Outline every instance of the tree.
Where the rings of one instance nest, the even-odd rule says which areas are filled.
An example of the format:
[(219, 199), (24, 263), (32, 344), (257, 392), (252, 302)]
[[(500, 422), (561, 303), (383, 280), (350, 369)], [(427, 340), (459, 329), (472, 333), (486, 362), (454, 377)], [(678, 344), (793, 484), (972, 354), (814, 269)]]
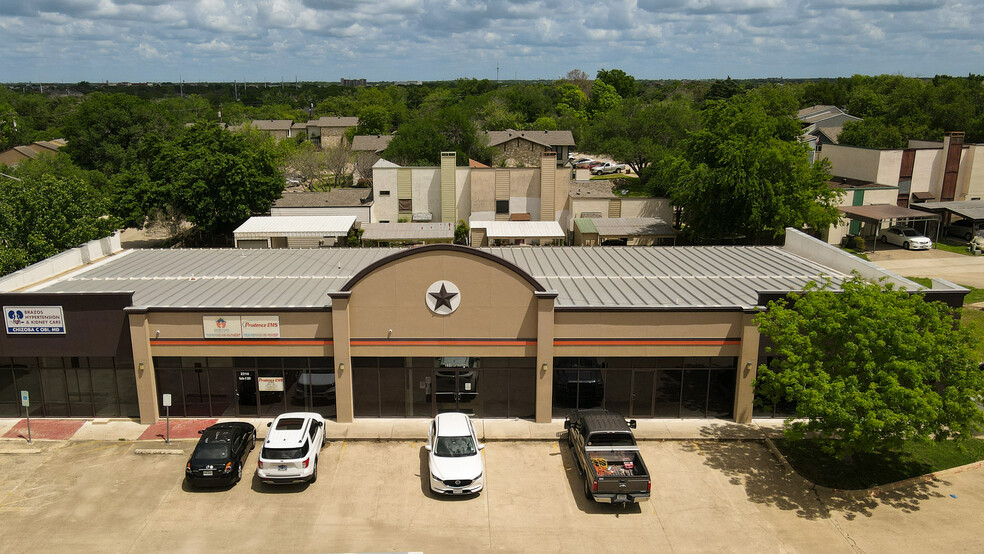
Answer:
[(325, 166), (332, 175), (333, 186), (337, 187), (341, 186), (346, 175), (348, 175), (348, 167), (350, 163), (352, 155), (350, 144), (346, 141), (339, 141), (339, 144), (331, 145), (325, 149)]
[(278, 161), (272, 137), (229, 132), (212, 123), (199, 122), (174, 140), (159, 138), (149, 140), (146, 149), (152, 153), (152, 161), (141, 167), (134, 167), (125, 182), (117, 181), (117, 206), (130, 206), (144, 214), (163, 213), (175, 218), (184, 218), (196, 225), (198, 232), (208, 238), (220, 233), (230, 231), (250, 216), (268, 211), (274, 200), (280, 197), (285, 183), (277, 165)]
[(590, 99), (588, 106), (588, 111), (592, 116), (612, 110), (620, 104), (622, 99), (618, 94), (615, 88), (597, 79), (592, 88)]
[(887, 124), (880, 118), (874, 117), (858, 121), (846, 121), (838, 137), (838, 142), (842, 144), (867, 148), (905, 148), (907, 141), (898, 128)]
[(596, 79), (613, 87), (618, 95), (623, 98), (628, 98), (636, 95), (636, 85), (634, 77), (619, 69), (610, 69), (612, 70), (599, 69), (596, 76)]
[(669, 100), (649, 105), (637, 97), (623, 101), (616, 109), (598, 116), (592, 125), (591, 140), (588, 146), (621, 162), (628, 164), (637, 175), (641, 175), (652, 162), (675, 150), (691, 131), (696, 128), (698, 116), (691, 102), (684, 100)]
[(423, 110), (413, 119), (400, 126), (395, 136), (383, 153), (384, 158), (403, 165), (439, 165), (441, 151), (457, 151), (457, 165), (466, 165), (469, 158), (487, 164), (491, 164), (494, 150), (488, 147), (486, 135), (480, 131), (476, 122), (471, 119), (471, 111), (466, 107), (458, 105), (437, 109)]
[(354, 166), (355, 172), (358, 176), (358, 180), (354, 185), (360, 187), (367, 186), (371, 186), (373, 178), (372, 167), (381, 157), (374, 152), (360, 151), (355, 154), (355, 159)]
[(592, 84), (592, 81), (587, 73), (580, 69), (571, 69), (562, 80), (577, 87), (585, 97), (585, 99), (590, 92)]
[(25, 175), (22, 180), (0, 177), (0, 241), (0, 275), (11, 272), (92, 240), (110, 235), (122, 225), (116, 217), (106, 217), (107, 207), (104, 197), (87, 183), (76, 177), (65, 178), (31, 173)]
[(355, 131), (355, 135), (371, 135), (387, 133), (390, 129), (390, 112), (384, 107), (376, 105), (366, 105), (358, 111), (358, 118), (359, 122)]
[(461, 218), (455, 226), (454, 237), (454, 244), (467, 245), (468, 243), (470, 232), (468, 224)]
[(327, 164), (325, 152), (310, 142), (305, 142), (289, 157), (281, 167), (281, 171), (285, 174), (293, 174), (297, 175), (302, 183), (308, 185), (316, 183), (325, 173)]
[(838, 192), (829, 187), (829, 165), (826, 160), (809, 163), (805, 145), (796, 140), (800, 123), (790, 114), (779, 117), (769, 115), (760, 97), (742, 94), (721, 102), (713, 102), (701, 113), (701, 128), (684, 141), (682, 155), (671, 158), (661, 167), (661, 176), (670, 186), (674, 203), (683, 207), (689, 231), (699, 237), (712, 238), (739, 235), (754, 241), (761, 234), (780, 236), (786, 227), (824, 229), (838, 220)]
[(817, 434), (824, 450), (842, 459), (856, 453), (896, 450), (906, 441), (966, 439), (981, 429), (984, 413), (975, 404), (984, 392), (984, 373), (979, 370), (973, 355), (974, 339), (966, 330), (954, 327), (953, 310), (941, 303), (925, 301), (924, 297), (887, 284), (867, 282), (856, 274), (835, 290), (829, 281), (821, 285), (810, 283), (803, 292), (790, 294), (786, 299), (770, 302), (767, 311), (755, 316), (760, 332), (772, 341), (766, 352), (773, 357), (771, 363), (759, 366), (754, 386), (760, 396), (774, 402), (785, 399), (796, 404), (795, 416), (786, 421), (786, 436), (794, 440)]

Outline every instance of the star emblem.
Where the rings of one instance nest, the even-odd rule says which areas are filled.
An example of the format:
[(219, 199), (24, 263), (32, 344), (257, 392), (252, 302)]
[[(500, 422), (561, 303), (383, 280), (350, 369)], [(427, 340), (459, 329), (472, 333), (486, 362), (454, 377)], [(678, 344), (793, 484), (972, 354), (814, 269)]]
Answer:
[(429, 295), (435, 299), (436, 303), (433, 309), (438, 311), (442, 306), (446, 306), (449, 310), (453, 309), (450, 301), (459, 293), (447, 291), (446, 287), (442, 282), (441, 288), (439, 292), (430, 292)]

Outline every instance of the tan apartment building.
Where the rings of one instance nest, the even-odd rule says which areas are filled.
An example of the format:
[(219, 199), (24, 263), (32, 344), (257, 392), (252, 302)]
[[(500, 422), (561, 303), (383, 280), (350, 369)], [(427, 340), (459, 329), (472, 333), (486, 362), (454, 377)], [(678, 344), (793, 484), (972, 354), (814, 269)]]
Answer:
[(571, 131), (567, 130), (547, 131), (519, 131), (508, 129), (504, 131), (486, 131), (488, 145), (496, 149), (497, 153), (494, 165), (503, 165), (511, 167), (534, 167), (538, 166), (543, 154), (547, 152), (555, 152), (557, 165), (562, 165), (567, 162), (570, 154), (576, 145)]

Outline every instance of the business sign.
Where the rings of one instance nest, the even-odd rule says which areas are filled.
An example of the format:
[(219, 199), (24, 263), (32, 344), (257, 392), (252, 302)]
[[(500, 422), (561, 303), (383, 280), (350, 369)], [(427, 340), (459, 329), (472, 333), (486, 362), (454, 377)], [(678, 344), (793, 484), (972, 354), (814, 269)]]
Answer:
[(61, 306), (4, 306), (3, 310), (6, 330), (7, 334), (66, 334), (63, 311)]
[(283, 377), (257, 377), (258, 386), (258, 390), (262, 392), (280, 392), (284, 391), (284, 382)]
[(204, 338), (243, 338), (240, 316), (203, 316)]
[(243, 338), (280, 338), (280, 329), (279, 316), (241, 316)]
[(215, 315), (211, 316), (203, 316), (204, 338), (226, 338), (230, 339), (251, 338), (280, 338), (280, 329), (279, 316), (232, 316)]

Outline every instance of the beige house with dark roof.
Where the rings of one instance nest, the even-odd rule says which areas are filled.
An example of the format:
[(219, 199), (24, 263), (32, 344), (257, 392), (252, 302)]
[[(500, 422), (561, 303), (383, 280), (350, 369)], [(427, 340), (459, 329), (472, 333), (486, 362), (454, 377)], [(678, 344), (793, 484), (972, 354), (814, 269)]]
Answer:
[(351, 148), (352, 152), (372, 152), (380, 155), (387, 147), (394, 137), (394, 135), (378, 135), (357, 135), (353, 137)]
[(346, 130), (357, 126), (359, 121), (357, 117), (346, 117), (324, 116), (317, 119), (306, 122), (307, 138), (323, 149), (338, 145), (344, 140)]
[(570, 130), (548, 131), (519, 131), (508, 129), (504, 131), (487, 131), (488, 145), (500, 151), (495, 164), (503, 163), (507, 166), (520, 166), (537, 167), (544, 152), (555, 152), (558, 166), (566, 163), (576, 143)]
[(251, 126), (259, 130), (265, 131), (271, 134), (276, 140), (280, 140), (293, 137), (292, 132), (294, 124), (292, 120), (274, 120), (254, 120), (250, 122)]

